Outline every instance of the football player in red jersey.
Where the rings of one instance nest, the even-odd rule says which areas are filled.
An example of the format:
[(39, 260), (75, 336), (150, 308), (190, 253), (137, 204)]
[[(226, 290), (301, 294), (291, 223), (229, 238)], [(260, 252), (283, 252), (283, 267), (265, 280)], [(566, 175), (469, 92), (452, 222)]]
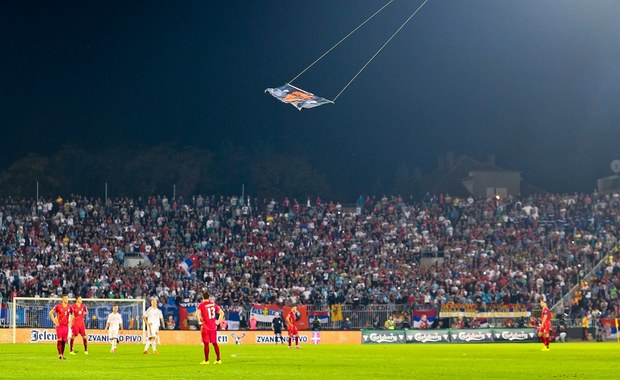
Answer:
[[(209, 300), (209, 291), (204, 291), (202, 295), (203, 300), (197, 308), (196, 317), (201, 327), (201, 334), (203, 345), (204, 356), (205, 360), (199, 364), (209, 364), (209, 342), (213, 345), (216, 356), (215, 364), (221, 364), (221, 359), (219, 346), (217, 342), (217, 326), (221, 324), (224, 319), (224, 313), (219, 306)], [(218, 315), (216, 320), (216, 314)]]
[(545, 298), (543, 297), (540, 302), (540, 305), (542, 309), (541, 316), (541, 323), (539, 329), (539, 335), (542, 339), (545, 346), (542, 350), (547, 351), (549, 350), (549, 346), (551, 326), (550, 317), (550, 310), (547, 305)]
[(66, 343), (68, 340), (68, 334), (71, 321), (71, 308), (68, 304), (68, 295), (62, 294), (61, 303), (56, 305), (49, 313), (49, 316), (56, 327), (57, 341), (57, 348), (60, 360), (66, 360), (64, 356), (64, 351)]
[(79, 335), (81, 335), (84, 347), (84, 354), (88, 355), (87, 340), (88, 342), (85, 332), (85, 324), (84, 319), (88, 311), (87, 307), (82, 303), (82, 296), (77, 296), (75, 304), (71, 308), (72, 321), (71, 333), (72, 331), (70, 342), (70, 354), (75, 355), (73, 347), (75, 338)]
[(290, 311), (286, 318), (287, 327), (288, 333), (288, 343), (289, 349), (293, 347), (291, 346), (292, 342), (292, 337), (295, 337), (296, 348), (301, 348), (299, 345), (299, 336), (298, 329), (296, 325), (297, 319), (297, 307), (293, 306)]

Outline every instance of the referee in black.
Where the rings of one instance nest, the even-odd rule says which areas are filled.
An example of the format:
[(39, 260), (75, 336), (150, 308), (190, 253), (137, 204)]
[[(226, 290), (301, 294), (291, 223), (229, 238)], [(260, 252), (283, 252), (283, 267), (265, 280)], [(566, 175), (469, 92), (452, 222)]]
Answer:
[(272, 321), (272, 329), (274, 332), (275, 336), (275, 340), (276, 346), (278, 343), (278, 339), (284, 346), (285, 342), (284, 339), (282, 335), (282, 329), (284, 326), (284, 322), (279, 313), (277, 311)]

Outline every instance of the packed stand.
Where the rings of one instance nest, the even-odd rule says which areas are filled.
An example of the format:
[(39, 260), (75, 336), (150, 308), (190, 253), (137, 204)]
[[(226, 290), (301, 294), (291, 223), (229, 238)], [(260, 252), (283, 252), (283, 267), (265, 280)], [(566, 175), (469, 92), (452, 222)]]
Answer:
[[(258, 200), (247, 197), (201, 197), (168, 199), (164, 196), (134, 199), (122, 198), (103, 200), (77, 196), (37, 202), (30, 200), (3, 200), (0, 209), (0, 296), (5, 300), (15, 296), (56, 296), (65, 292), (86, 297), (135, 298), (155, 295), (164, 299), (195, 301), (206, 286), (224, 307), (256, 303), (353, 304), (408, 304), (423, 308), (436, 308), (448, 302), (480, 305), (484, 307), (508, 303), (535, 304), (543, 293), (552, 305), (577, 284), (581, 284), (580, 298), (560, 308), (562, 312), (581, 314), (596, 309), (608, 316), (619, 315), (620, 256), (617, 250), (620, 201), (617, 195), (580, 194), (576, 195), (547, 195), (518, 199), (491, 198), (482, 200), (435, 196), (415, 201), (400, 197), (362, 198), (353, 207), (317, 200)], [(133, 268), (123, 266), (126, 257), (134, 255), (148, 258), (153, 265)], [(607, 260), (587, 283), (582, 279), (602, 259)], [(179, 267), (191, 256), (197, 264), (187, 272)], [(432, 265), (420, 265), (435, 258), (441, 260)]]

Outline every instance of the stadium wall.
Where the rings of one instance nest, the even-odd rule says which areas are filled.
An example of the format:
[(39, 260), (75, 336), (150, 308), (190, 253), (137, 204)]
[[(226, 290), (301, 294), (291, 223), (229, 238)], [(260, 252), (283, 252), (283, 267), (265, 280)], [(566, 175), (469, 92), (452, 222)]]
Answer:
[(537, 330), (533, 328), (526, 328), (522, 329), (450, 329), (428, 330), (362, 330), (362, 344), (393, 344), (416, 343), (496, 343), (503, 342), (507, 343), (526, 342), (538, 342)]
[[(428, 330), (373, 330), (351, 331), (300, 331), (300, 343), (305, 344), (337, 344), (341, 345), (364, 344), (394, 344), (417, 343), (467, 343), (538, 342), (537, 330), (532, 328), (516, 329), (450, 329)], [(257, 331), (218, 331), (218, 340), (220, 344), (275, 344), (275, 336), (270, 330), (259, 330)], [(56, 341), (56, 334), (54, 329), (37, 328), (20, 328), (16, 331), (16, 338), (15, 343), (25, 344), (52, 343)], [(164, 331), (159, 332), (161, 344), (186, 345), (200, 344), (200, 331)], [(144, 339), (141, 331), (131, 330), (125, 330), (125, 334), (121, 335), (120, 342), (126, 344), (144, 344)], [(107, 331), (93, 329), (87, 331), (89, 343), (109, 344)], [(13, 329), (0, 329), (0, 344), (13, 343)], [(615, 328), (607, 333), (606, 340), (616, 340), (617, 336)], [(580, 329), (576, 329), (568, 336), (574, 340), (580, 340)], [(81, 336), (76, 339), (81, 344)]]
[[(362, 331), (301, 331), (299, 335), (301, 344), (360, 344)], [(218, 343), (223, 344), (275, 344), (275, 337), (272, 331), (218, 331)], [(21, 328), (16, 330), (16, 342), (21, 344), (28, 343), (52, 343), (56, 341), (55, 329), (35, 328)], [(185, 345), (193, 345), (201, 343), (200, 331), (160, 331), (159, 336), (162, 344)], [(144, 337), (140, 331), (125, 330), (125, 333), (120, 336), (119, 340), (120, 344), (144, 344)], [(89, 343), (98, 343), (109, 344), (107, 330), (87, 330)], [(12, 330), (6, 329), (4, 334), (0, 334), (0, 344), (13, 343)], [(81, 336), (75, 340), (81, 344)]]

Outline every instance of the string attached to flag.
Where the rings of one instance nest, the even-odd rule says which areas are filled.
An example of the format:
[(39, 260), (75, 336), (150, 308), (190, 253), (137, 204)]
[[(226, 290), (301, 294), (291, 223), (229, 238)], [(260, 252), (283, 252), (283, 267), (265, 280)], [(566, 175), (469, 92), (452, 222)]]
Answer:
[(279, 100), (292, 105), (300, 111), (305, 108), (313, 108), (325, 104), (334, 104), (338, 98), (357, 78), (366, 68), (403, 28), (424, 6), (430, 0), (424, 0), (422, 4), (416, 9), (384, 43), (359, 70), (339, 92), (332, 100), (318, 96), (292, 85), (292, 83), (358, 30), (393, 2), (395, 0), (391, 0), (383, 6), (354, 29), (293, 78), (284, 85), (280, 87), (272, 88), (267, 88), (265, 91)]

